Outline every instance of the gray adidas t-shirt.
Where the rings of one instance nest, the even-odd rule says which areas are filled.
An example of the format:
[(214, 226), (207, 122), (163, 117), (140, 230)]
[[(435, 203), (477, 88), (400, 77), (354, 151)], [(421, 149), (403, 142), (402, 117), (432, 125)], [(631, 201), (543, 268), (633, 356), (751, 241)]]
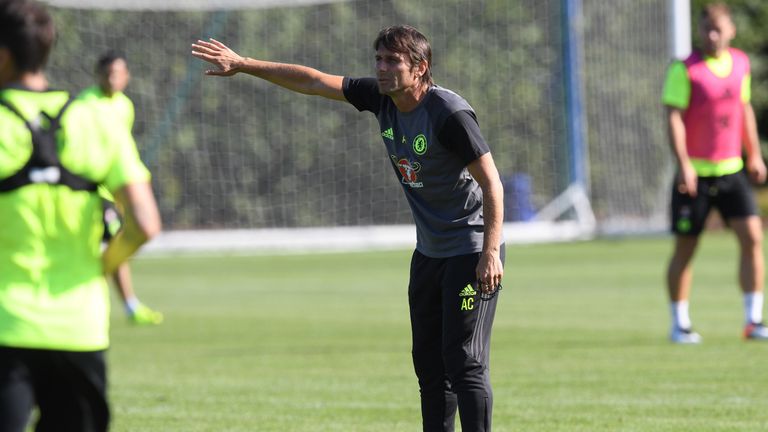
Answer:
[(412, 211), (417, 230), (417, 250), (428, 257), (443, 258), (482, 251), (483, 235), (482, 190), (466, 169), (467, 165), (490, 150), (480, 132), (473, 108), (455, 92), (433, 85), (415, 110), (405, 113), (398, 111), (390, 97), (380, 94), (375, 78), (356, 79), (344, 77), (343, 88), (346, 99), (360, 111), (371, 111), (377, 116), (383, 140), (396, 175), (400, 181)]

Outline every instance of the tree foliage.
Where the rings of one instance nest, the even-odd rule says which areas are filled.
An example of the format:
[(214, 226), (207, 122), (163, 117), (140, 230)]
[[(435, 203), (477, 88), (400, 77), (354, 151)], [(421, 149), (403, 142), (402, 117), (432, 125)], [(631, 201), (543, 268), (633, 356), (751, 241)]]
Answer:
[[(75, 91), (92, 84), (91, 67), (100, 53), (112, 48), (126, 52), (134, 78), (127, 92), (137, 107), (136, 139), (151, 172), (166, 226), (170, 229), (288, 227), (410, 223), (410, 216), (372, 114), (359, 113), (350, 105), (296, 94), (245, 75), (227, 79), (203, 77), (204, 63), (190, 56), (190, 44), (199, 38), (216, 37), (246, 56), (311, 66), (329, 73), (359, 77), (373, 75), (373, 40), (380, 29), (393, 24), (413, 24), (430, 38), (433, 49), (433, 73), (437, 84), (460, 93), (473, 106), (507, 187), (507, 215), (513, 215), (513, 206), (528, 200), (538, 209), (554, 199), (570, 183), (573, 158), (569, 148), (564, 59), (565, 25), (561, 0), (362, 0), (322, 5), (254, 10), (137, 12), (55, 9), (60, 36), (48, 70), (53, 85)], [(666, 0), (615, 1), (584, 0), (581, 82), (592, 202), (601, 221), (624, 213), (641, 219), (658, 212), (666, 185), (663, 175), (669, 156), (659, 98), (665, 69), (668, 62)], [(753, 67), (753, 99), (763, 137), (767, 134), (768, 86), (765, 82), (768, 35), (761, 31), (768, 19), (768, 1), (733, 0), (732, 6), (739, 31), (735, 44), (751, 54)], [(529, 179), (530, 190), (515, 190), (515, 178)]]

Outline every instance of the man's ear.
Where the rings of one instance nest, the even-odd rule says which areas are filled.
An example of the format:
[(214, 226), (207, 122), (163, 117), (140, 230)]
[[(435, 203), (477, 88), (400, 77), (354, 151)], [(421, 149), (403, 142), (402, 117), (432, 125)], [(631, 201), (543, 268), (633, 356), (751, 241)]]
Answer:
[(4, 86), (6, 84), (11, 80), (14, 75), (15, 65), (10, 51), (8, 48), (0, 46), (0, 86)]
[(416, 67), (417, 72), (419, 76), (420, 77), (424, 76), (427, 72), (429, 66), (427, 61), (426, 60), (422, 60)]

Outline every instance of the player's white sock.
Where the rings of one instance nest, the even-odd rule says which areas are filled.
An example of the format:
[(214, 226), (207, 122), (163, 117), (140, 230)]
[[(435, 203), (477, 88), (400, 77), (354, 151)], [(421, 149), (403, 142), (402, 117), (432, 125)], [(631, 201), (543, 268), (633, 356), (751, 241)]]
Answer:
[(764, 296), (763, 292), (752, 292), (744, 294), (744, 302), (745, 320), (747, 324), (756, 323), (761, 323), (763, 319), (763, 312)]
[(679, 301), (670, 303), (670, 309), (672, 318), (672, 322), (674, 326), (680, 329), (689, 329), (691, 326), (691, 321), (689, 315), (689, 302), (686, 300)]
[(141, 303), (137, 297), (132, 297), (125, 300), (125, 308), (127, 312), (129, 315), (133, 315)]

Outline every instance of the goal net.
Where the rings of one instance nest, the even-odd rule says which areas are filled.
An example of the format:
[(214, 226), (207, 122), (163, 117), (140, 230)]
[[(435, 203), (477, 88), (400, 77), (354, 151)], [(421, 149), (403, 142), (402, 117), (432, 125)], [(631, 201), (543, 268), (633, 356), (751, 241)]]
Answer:
[(375, 118), (347, 104), (296, 94), (246, 75), (226, 79), (203, 76), (206, 65), (189, 55), (191, 42), (212, 36), (245, 56), (306, 65), (331, 73), (358, 77), (373, 75), (373, 40), (381, 28), (399, 23), (417, 26), (432, 41), (435, 82), (464, 96), (474, 108), (498, 166), (505, 189), (505, 237), (509, 243), (587, 238), (605, 230), (656, 231), (662, 226), (668, 170), (658, 94), (668, 56), (664, 0), (619, 1), (584, 0), (576, 16), (567, 8), (580, 2), (569, 0), (260, 0), (168, 0), (162, 1), (50, 0), (60, 36), (48, 69), (51, 86), (76, 91), (93, 83), (92, 66), (102, 52), (115, 49), (126, 54), (133, 79), (126, 93), (136, 105), (135, 135), (142, 157), (150, 168), (166, 231), (148, 250), (246, 250), (408, 247), (416, 244), (411, 215), (382, 144)]

